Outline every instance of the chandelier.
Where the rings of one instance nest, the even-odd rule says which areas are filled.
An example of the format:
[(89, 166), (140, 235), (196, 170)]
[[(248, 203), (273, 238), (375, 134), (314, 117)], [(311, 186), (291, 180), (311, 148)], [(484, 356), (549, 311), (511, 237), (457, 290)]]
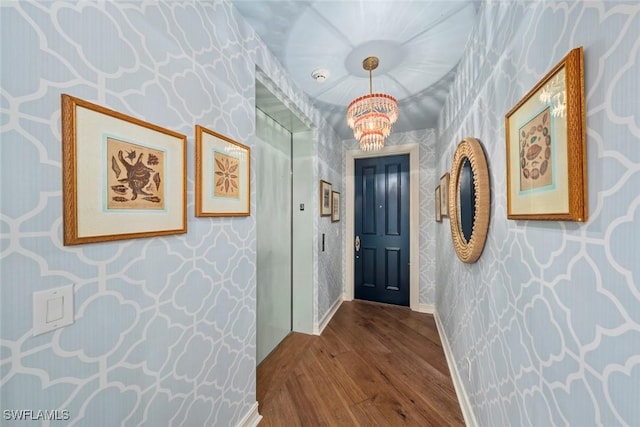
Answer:
[(378, 67), (379, 61), (378, 57), (368, 57), (363, 62), (363, 68), (369, 71), (370, 89), (370, 93), (354, 100), (350, 103), (347, 109), (347, 124), (353, 130), (355, 139), (359, 141), (361, 150), (366, 151), (374, 151), (379, 150), (384, 147), (385, 138), (390, 134), (393, 124), (397, 121), (398, 115), (398, 107), (396, 99), (389, 95), (381, 93), (372, 94), (372, 71)]

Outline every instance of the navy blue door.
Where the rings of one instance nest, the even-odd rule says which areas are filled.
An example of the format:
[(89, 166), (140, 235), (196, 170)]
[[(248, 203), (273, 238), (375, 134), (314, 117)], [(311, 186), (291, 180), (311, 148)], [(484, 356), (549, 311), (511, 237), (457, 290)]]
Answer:
[(409, 303), (409, 155), (397, 155), (393, 156), (361, 159), (355, 161), (355, 285), (355, 298), (407, 306)]

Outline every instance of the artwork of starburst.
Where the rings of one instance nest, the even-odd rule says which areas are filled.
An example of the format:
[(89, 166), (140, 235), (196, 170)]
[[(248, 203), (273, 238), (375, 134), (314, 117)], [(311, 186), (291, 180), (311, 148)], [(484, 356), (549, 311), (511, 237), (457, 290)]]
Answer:
[(214, 156), (214, 197), (239, 198), (239, 161), (235, 158), (215, 151)]

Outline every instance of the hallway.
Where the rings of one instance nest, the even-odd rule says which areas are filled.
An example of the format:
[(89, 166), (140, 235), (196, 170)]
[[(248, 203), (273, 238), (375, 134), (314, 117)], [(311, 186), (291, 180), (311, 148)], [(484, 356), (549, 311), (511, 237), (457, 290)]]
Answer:
[(260, 414), (264, 417), (259, 426), (312, 426), (325, 425), (338, 426), (411, 425), (415, 426), (442, 425), (452, 426), (464, 424), (433, 316), (410, 311), (409, 308), (358, 301), (343, 303), (320, 337), (291, 333), (257, 369), (257, 396)]

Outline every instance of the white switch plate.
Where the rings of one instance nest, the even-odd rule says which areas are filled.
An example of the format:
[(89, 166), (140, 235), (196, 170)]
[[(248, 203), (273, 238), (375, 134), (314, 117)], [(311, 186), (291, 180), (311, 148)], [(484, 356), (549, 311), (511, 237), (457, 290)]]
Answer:
[(64, 326), (68, 326), (74, 322), (74, 309), (73, 284), (49, 290), (33, 292), (33, 336), (39, 335)]

